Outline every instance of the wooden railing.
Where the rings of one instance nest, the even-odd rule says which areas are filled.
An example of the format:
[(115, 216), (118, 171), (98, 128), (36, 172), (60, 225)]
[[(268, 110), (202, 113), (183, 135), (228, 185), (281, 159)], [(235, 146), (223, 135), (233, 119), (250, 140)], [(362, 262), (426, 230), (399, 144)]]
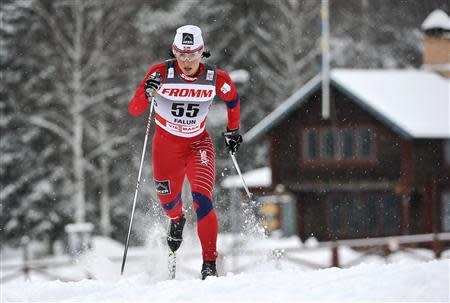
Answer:
[[(261, 260), (258, 256), (266, 256), (274, 262), (276, 268), (281, 268), (282, 262), (314, 269), (320, 269), (332, 267), (349, 267), (359, 263), (369, 256), (377, 255), (387, 259), (392, 253), (401, 251), (409, 254), (413, 257), (420, 260), (430, 260), (430, 258), (419, 254), (411, 248), (424, 247), (433, 251), (432, 258), (440, 258), (443, 248), (450, 248), (450, 232), (443, 233), (412, 235), (361, 239), (341, 240), (326, 242), (319, 242), (313, 246), (303, 245), (299, 247), (281, 247), (273, 249), (262, 249), (252, 250), (236, 247), (219, 252), (218, 266), (220, 273), (232, 272), (237, 273), (244, 272), (261, 264)], [(94, 277), (85, 269), (79, 270), (84, 272), (79, 279), (68, 277), (55, 273), (60, 268), (76, 266), (76, 260), (68, 256), (56, 257), (37, 260), (27, 260), (28, 253), (23, 253), (23, 260), (14, 262), (2, 262), (1, 267), (2, 276), (0, 282), (5, 283), (18, 278), (29, 279), (31, 272), (39, 274), (49, 280), (72, 281)], [(315, 262), (306, 256), (301, 255), (305, 253), (314, 253), (314, 251), (329, 251), (329, 260), (322, 263)], [(340, 247), (348, 247), (358, 251), (358, 256), (351, 260), (341, 261)], [(176, 269), (195, 276), (200, 269), (187, 266), (190, 262), (178, 262)], [(144, 262), (152, 255), (143, 254), (133, 254), (128, 257), (129, 262)], [(191, 253), (182, 255), (184, 261), (198, 259), (200, 254)], [(109, 257), (109, 261), (119, 264), (122, 256)], [(233, 260), (232, 265), (226, 265), (225, 259), (228, 261)]]

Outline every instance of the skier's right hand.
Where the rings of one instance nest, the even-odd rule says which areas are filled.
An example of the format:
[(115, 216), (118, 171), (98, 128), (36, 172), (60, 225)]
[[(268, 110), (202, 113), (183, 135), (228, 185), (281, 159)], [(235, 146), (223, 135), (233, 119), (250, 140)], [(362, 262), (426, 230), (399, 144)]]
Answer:
[(144, 86), (145, 86), (145, 93), (147, 98), (151, 98), (153, 95), (154, 90), (155, 92), (160, 88), (162, 83), (162, 79), (160, 74), (159, 71), (157, 71), (153, 73), (146, 79)]

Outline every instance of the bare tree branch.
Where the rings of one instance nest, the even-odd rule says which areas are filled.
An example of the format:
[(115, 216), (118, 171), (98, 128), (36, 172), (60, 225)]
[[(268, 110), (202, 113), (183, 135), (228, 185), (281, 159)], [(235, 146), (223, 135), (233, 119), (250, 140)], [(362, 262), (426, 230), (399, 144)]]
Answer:
[(53, 33), (56, 40), (67, 55), (70, 58), (74, 58), (74, 52), (73, 47), (70, 42), (71, 41), (67, 40), (61, 30), (61, 28), (53, 15), (49, 14), (39, 3), (33, 7), (35, 11), (47, 24), (50, 28), (52, 33)]
[(74, 144), (73, 143), (71, 139), (72, 139), (72, 135), (64, 129), (52, 122), (45, 119), (44, 117), (40, 116), (31, 116), (29, 117), (22, 117), (22, 120), (27, 121), (31, 124), (50, 131), (58, 136), (64, 141), (70, 145)]

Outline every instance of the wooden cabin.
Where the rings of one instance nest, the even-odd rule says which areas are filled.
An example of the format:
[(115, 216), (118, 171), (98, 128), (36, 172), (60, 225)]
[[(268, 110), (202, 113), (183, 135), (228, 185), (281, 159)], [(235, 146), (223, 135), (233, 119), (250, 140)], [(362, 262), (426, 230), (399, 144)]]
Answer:
[(313, 235), (320, 240), (369, 237), (423, 233), (445, 230), (450, 232), (450, 137), (449, 80), (431, 72), (419, 70), (352, 70), (334, 69), (331, 74), (331, 116), (328, 120), (321, 119), (321, 76), (315, 77), (245, 135), (244, 141), (251, 144), (262, 137), (270, 141), (270, 165), (272, 177), (272, 185), (281, 184), (296, 197), (298, 235), (303, 239)]
[[(330, 104), (331, 114), (328, 119), (321, 119), (321, 74), (314, 77), (244, 135), (244, 144), (259, 144), (265, 140), (269, 142), (270, 160), (268, 164), (271, 176), (263, 182), (259, 191), (277, 195), (281, 184), (285, 194), (294, 197), (297, 234), (303, 239), (313, 236), (321, 241), (337, 239), (359, 238), (450, 231), (450, 51), (450, 19), (443, 11), (435, 11), (421, 24), (424, 35), (424, 64), (422, 69), (400, 70), (373, 70), (333, 69), (330, 74)], [(256, 190), (258, 183), (251, 180), (254, 173), (248, 172), (248, 181)], [(261, 175), (256, 174), (256, 179), (261, 181)]]

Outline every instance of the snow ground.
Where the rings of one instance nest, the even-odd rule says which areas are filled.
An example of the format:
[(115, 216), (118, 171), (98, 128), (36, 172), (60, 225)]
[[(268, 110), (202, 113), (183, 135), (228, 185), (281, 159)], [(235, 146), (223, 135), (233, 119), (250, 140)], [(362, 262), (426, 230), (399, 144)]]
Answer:
[[(1, 302), (233, 302), (278, 302), (345, 301), (363, 302), (372, 301), (407, 302), (450, 302), (450, 296), (450, 251), (446, 251), (442, 260), (432, 260), (432, 253), (428, 250), (415, 249), (412, 254), (407, 252), (397, 252), (386, 259), (376, 256), (365, 257), (359, 264), (349, 268), (341, 269), (337, 268), (313, 269), (302, 263), (296, 264), (283, 257), (279, 262), (271, 256), (271, 251), (275, 248), (286, 249), (285, 256), (302, 259), (323, 266), (328, 266), (331, 258), (330, 250), (316, 248), (317, 244), (313, 239), (302, 244), (297, 237), (287, 238), (252, 239), (239, 237), (239, 235), (219, 235), (219, 244), (225, 257), (220, 261), (220, 278), (209, 278), (205, 281), (199, 280), (199, 272), (201, 265), (199, 243), (193, 231), (187, 233), (178, 258), (179, 265), (176, 280), (167, 281), (166, 248), (163, 241), (157, 241), (166, 231), (155, 229), (148, 236), (148, 243), (154, 243), (145, 247), (130, 248), (124, 277), (120, 277), (120, 263), (123, 246), (109, 239), (95, 237), (92, 251), (80, 257), (72, 266), (59, 269), (59, 274), (64, 277), (71, 277), (79, 282), (46, 281), (43, 277), (36, 274), (31, 274), (31, 282), (17, 279), (1, 285)], [(347, 247), (340, 247), (339, 254), (342, 263), (350, 262), (362, 254)], [(84, 279), (87, 270), (94, 279)], [(234, 256), (231, 251), (240, 250), (239, 257)], [(231, 272), (242, 272), (235, 275)]]
[(198, 279), (163, 281), (153, 284), (144, 273), (128, 278), (123, 278), (116, 281), (100, 280), (85, 280), (78, 282), (16, 282), (3, 287), (2, 302), (170, 302), (293, 302), (316, 301), (352, 301), (365, 302), (369, 301), (422, 302), (449, 302), (449, 260), (436, 260), (428, 262), (404, 262), (392, 264), (363, 264), (347, 269), (339, 269), (335, 268), (312, 271), (304, 271), (297, 269), (271, 270), (234, 275), (230, 274), (219, 278), (208, 278), (205, 282)]

